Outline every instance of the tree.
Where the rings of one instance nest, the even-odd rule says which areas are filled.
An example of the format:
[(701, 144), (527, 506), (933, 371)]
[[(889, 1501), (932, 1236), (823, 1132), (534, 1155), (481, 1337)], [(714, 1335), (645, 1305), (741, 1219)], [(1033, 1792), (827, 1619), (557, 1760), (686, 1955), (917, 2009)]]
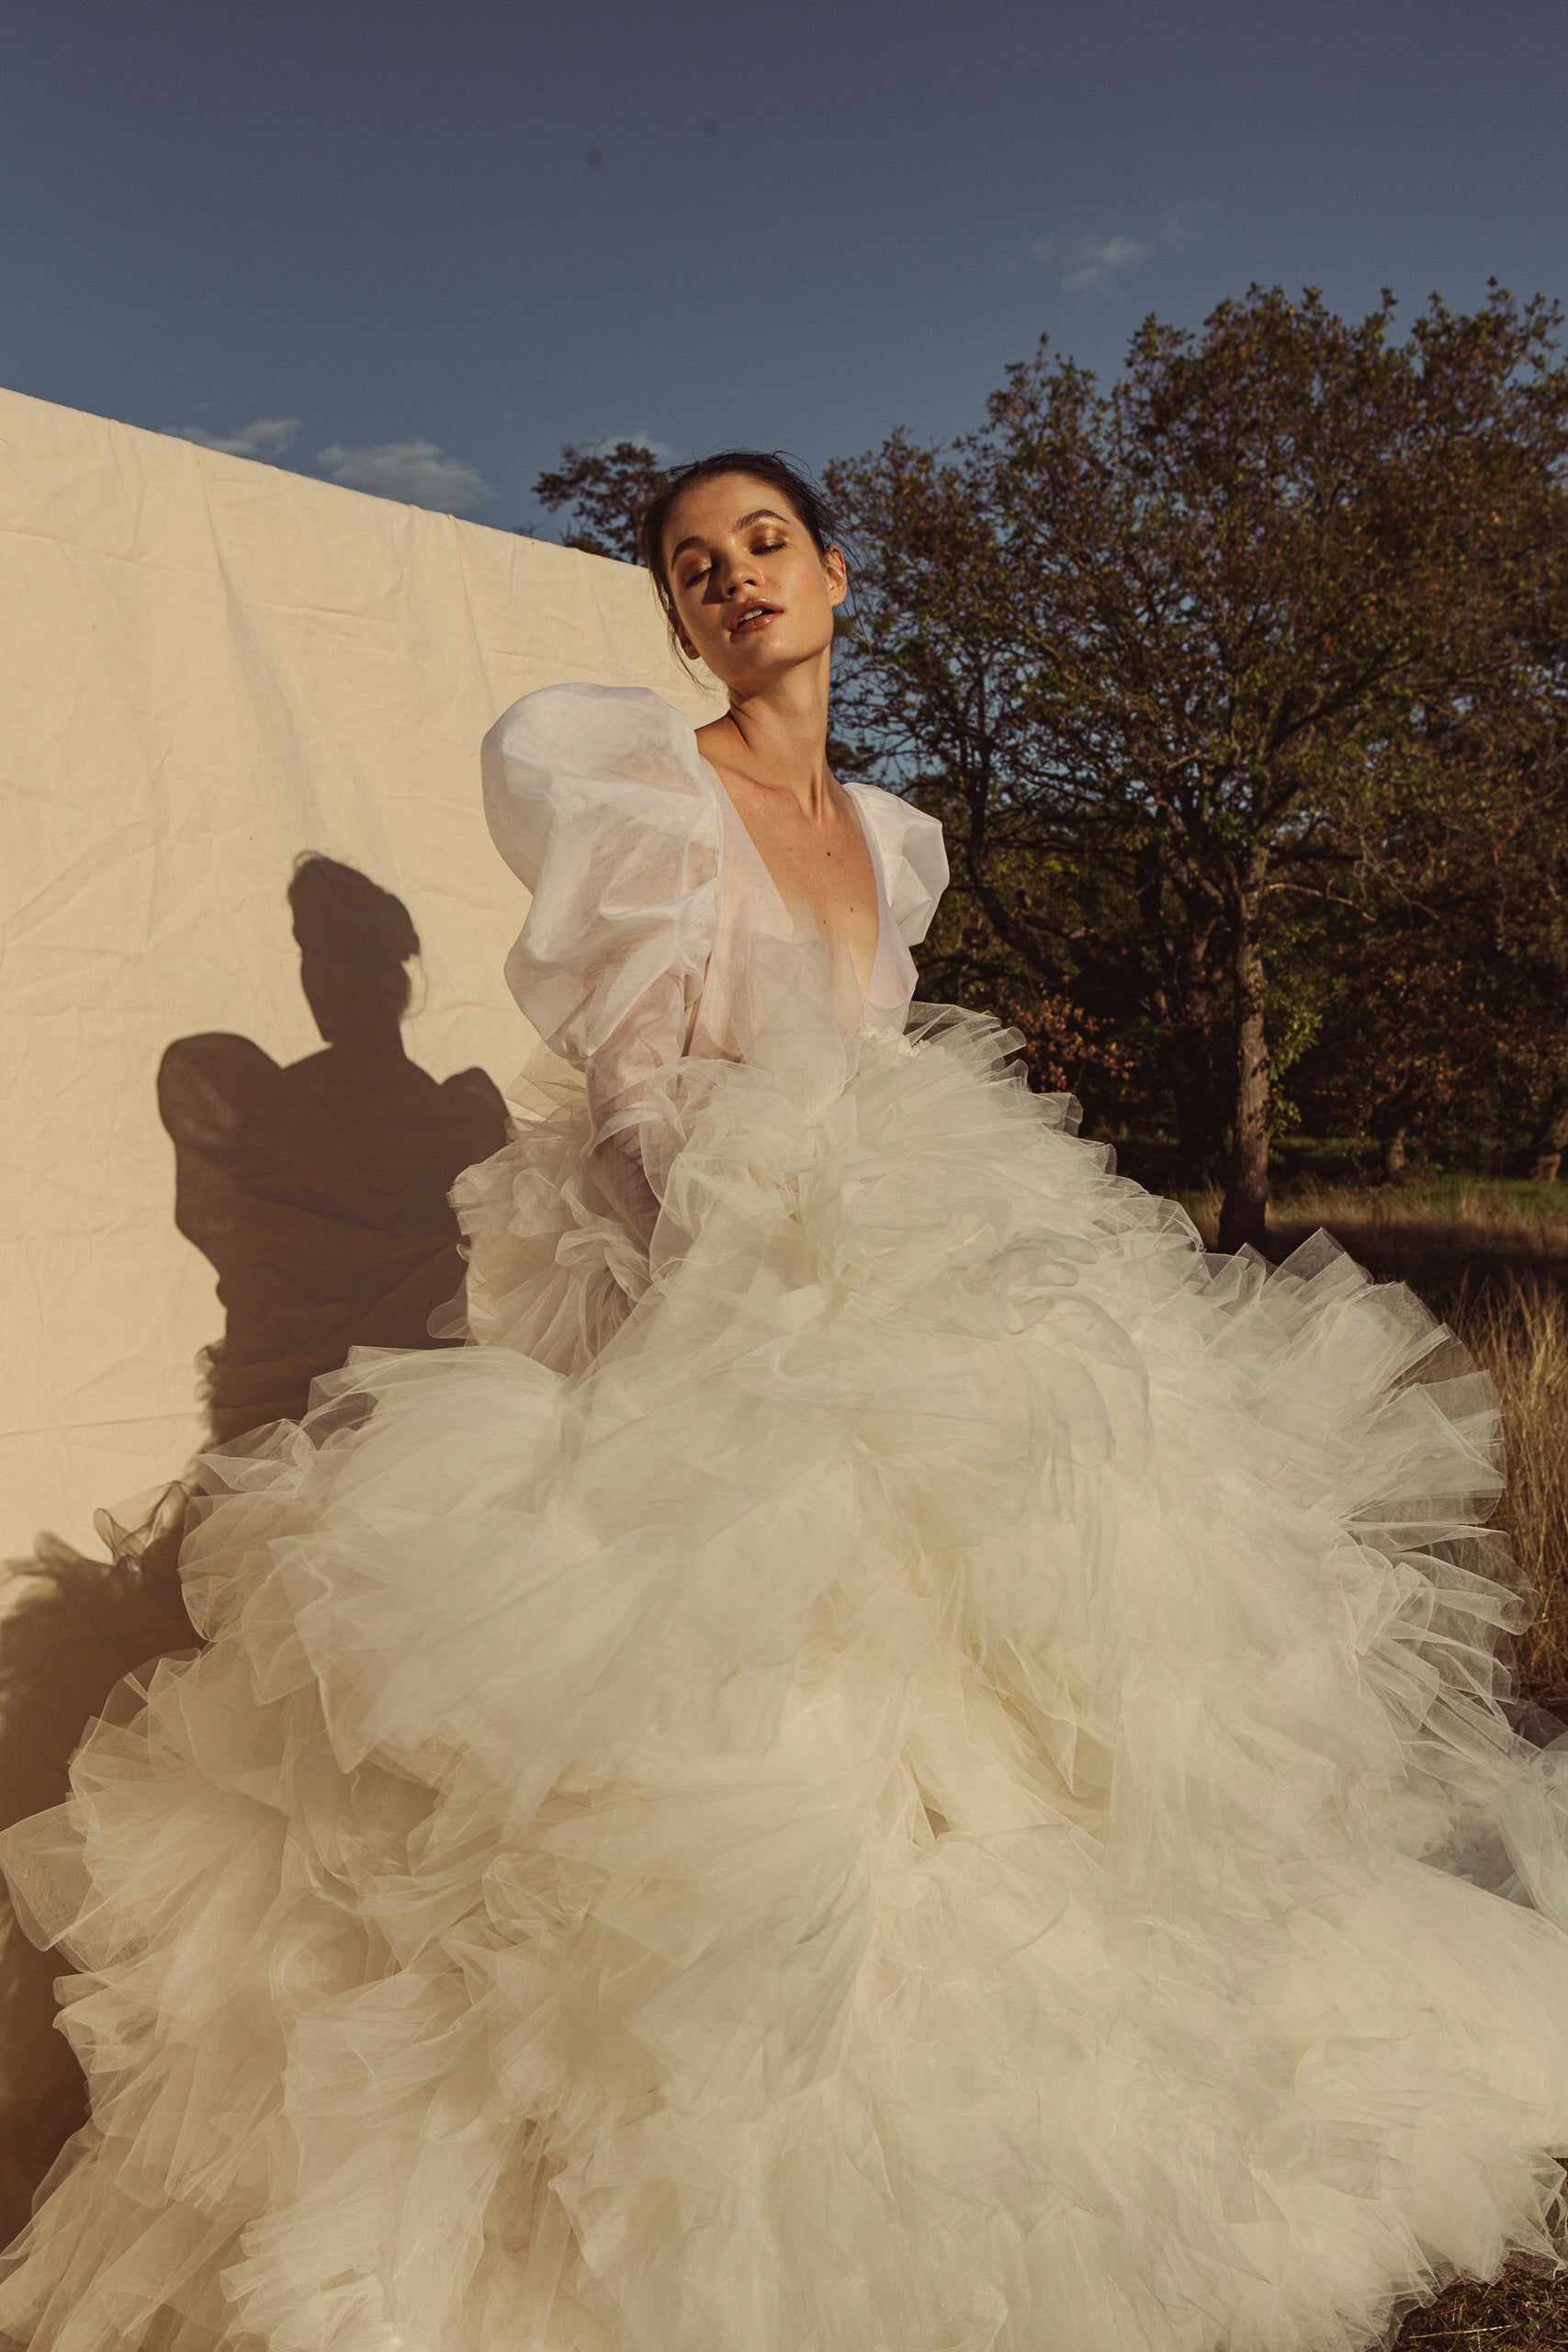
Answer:
[(1301, 1099), (1322, 1125), (1371, 1134), (1382, 1145), (1385, 1176), (1401, 1173), (1406, 1144), (1446, 1133), (1508, 1139), (1535, 1127), (1537, 1148), (1521, 1156), (1524, 1170), (1548, 1178), (1554, 1102), (1568, 1077), (1568, 751), (1560, 696), (1527, 678), (1529, 693), (1508, 703), (1496, 693), (1443, 748), (1442, 798), (1410, 794), (1375, 841), (1363, 845), (1359, 887), (1335, 911), (1321, 945), (1325, 1001), (1299, 1077)]
[(619, 440), (610, 444), (564, 445), (559, 468), (541, 473), (534, 486), (534, 494), (548, 513), (569, 508), (576, 517), (575, 526), (562, 541), (569, 548), (632, 562), (638, 560), (637, 528), (642, 512), (664, 481), (666, 469), (650, 450), (639, 442)]
[(1151, 1015), (1184, 1144), (1200, 1165), (1229, 1140), (1222, 1247), (1264, 1241), (1274, 1107), (1271, 1033), (1297, 976), (1271, 965), (1320, 933), (1335, 902), (1371, 905), (1402, 823), (1420, 809), (1438, 830), (1457, 776), (1472, 784), (1490, 713), (1562, 702), (1568, 576), (1568, 378), (1556, 361), (1556, 310), (1496, 289), (1468, 317), (1434, 300), (1403, 343), (1392, 337), (1392, 297), (1360, 322), (1340, 321), (1311, 288), (1299, 300), (1257, 287), (1192, 334), (1149, 321), (1133, 339), (1126, 372), (1109, 390), (1046, 349), (1010, 370), (981, 430), (940, 453), (900, 435), (829, 476), (863, 549), (847, 695), (852, 724), (871, 758), (947, 820), (958, 873), (955, 916), (1044, 998), (1066, 992), (1114, 1032)]

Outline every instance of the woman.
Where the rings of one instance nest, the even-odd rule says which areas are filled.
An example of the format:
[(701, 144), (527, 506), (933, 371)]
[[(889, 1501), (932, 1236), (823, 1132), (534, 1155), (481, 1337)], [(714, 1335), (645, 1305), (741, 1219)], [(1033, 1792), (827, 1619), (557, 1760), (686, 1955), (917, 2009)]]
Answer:
[(695, 735), (653, 695), (569, 686), (525, 698), (486, 741), (486, 798), (498, 843), (536, 895), (508, 973), (524, 1010), (580, 1074), (460, 1185), (477, 1344), (454, 1355), (363, 1353), (301, 1425), (208, 1459), (210, 1500), (181, 1563), (208, 1650), (128, 1693), (77, 1758), (73, 1807), (11, 1833), (6, 1860), (37, 1925), (85, 1967), (68, 2018), (93, 2086), (93, 2118), (12, 2255), (0, 2325), (40, 2352), (116, 2346), (633, 2352), (1186, 2352), (1362, 2345), (1457, 2270), (1490, 2274), (1511, 2246), (1544, 2251), (1568, 2129), (1568, 1877), (1558, 1764), (1510, 1731), (1492, 1653), (1517, 1611), (1502, 1540), (1474, 1523), (1496, 1493), (1490, 1397), (1407, 1293), (1374, 1286), (1322, 1236), (1282, 1266), (1205, 1258), (1185, 1216), (1121, 1179), (1008, 1069), (1008, 1036), (979, 1017), (906, 1013), (919, 941), (946, 874), (931, 820), (826, 768), (828, 656), (845, 572), (812, 489), (773, 459), (742, 453), (688, 469), (649, 516), (647, 552), (681, 644), (729, 687), (729, 715)]

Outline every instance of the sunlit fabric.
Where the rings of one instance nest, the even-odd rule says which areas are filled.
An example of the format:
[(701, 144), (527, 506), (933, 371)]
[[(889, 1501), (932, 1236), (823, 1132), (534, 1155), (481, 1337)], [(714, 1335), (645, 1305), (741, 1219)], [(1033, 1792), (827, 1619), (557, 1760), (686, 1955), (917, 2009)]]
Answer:
[[(66, 2023), (95, 2086), (94, 2117), (6, 2267), (0, 2328), (39, 2352), (1351, 2352), (1406, 2298), (1545, 2244), (1568, 2133), (1568, 1766), (1515, 1735), (1496, 1658), (1528, 1608), (1490, 1512), (1500, 1485), (1492, 1394), (1424, 1307), (1317, 1237), (1280, 1268), (1205, 1255), (1185, 1214), (1118, 1176), (1065, 1099), (1029, 1093), (994, 1023), (947, 1009), (847, 1019), (841, 970), (737, 860), (684, 722), (636, 701), (591, 697), (559, 779), (526, 750), (568, 706), (523, 707), (500, 729), (536, 844), (598, 807), (582, 776), (616, 778), (671, 856), (627, 859), (557, 928), (548, 854), (500, 838), (539, 890), (510, 972), (525, 1011), (581, 1067), (541, 1066), (511, 1142), (459, 1182), (476, 1344), (446, 1353), (360, 1351), (303, 1422), (209, 1456), (182, 1571), (206, 1652), (124, 1690), (75, 1762), (73, 1802), (0, 1840), (31, 1927), (78, 1962)], [(637, 1154), (657, 1212), (644, 1250), (599, 1183), (595, 1064), (676, 1001), (694, 1025), (637, 1091)], [(937, 881), (930, 836), (861, 797), (883, 878), (890, 972)], [(723, 1036), (695, 1053), (705, 972), (722, 952), (732, 978)]]
[(29, 1552), (41, 1528), (90, 1551), (95, 1510), (175, 1476), (205, 1431), (196, 1361), (225, 1329), (210, 1261), (175, 1227), (175, 1157), (159, 1111), (159, 1063), (175, 1041), (223, 1035), (286, 1069), (320, 1050), (284, 896), (301, 852), (345, 861), (404, 900), (422, 943), (405, 1040), (409, 1058), (438, 1082), (476, 1067), (504, 1089), (534, 1046), (497, 975), (519, 913), (489, 845), (478, 786), (477, 746), (498, 711), (527, 690), (582, 676), (657, 689), (694, 718), (719, 707), (674, 656), (647, 577), (634, 567), (462, 521), (0, 390), (0, 1051), (6, 1088), (0, 1237), (6, 1346), (0, 1359), (0, 1557)]

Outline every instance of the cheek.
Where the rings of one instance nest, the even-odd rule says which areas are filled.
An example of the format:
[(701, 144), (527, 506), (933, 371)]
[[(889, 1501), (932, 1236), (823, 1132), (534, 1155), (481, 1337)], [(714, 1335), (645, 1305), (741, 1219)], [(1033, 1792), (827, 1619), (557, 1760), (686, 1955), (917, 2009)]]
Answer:
[(832, 608), (829, 580), (819, 561), (813, 558), (796, 567), (789, 586), (793, 600), (799, 610), (823, 616), (829, 616)]
[(694, 639), (712, 630), (717, 620), (716, 609), (705, 605), (699, 589), (687, 594), (677, 593), (673, 599), (674, 613), (678, 626), (686, 635)]

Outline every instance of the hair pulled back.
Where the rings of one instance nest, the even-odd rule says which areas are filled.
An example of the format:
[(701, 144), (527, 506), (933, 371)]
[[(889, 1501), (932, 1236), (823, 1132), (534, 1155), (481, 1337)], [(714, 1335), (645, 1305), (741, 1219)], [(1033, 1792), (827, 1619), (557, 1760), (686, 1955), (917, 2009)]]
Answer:
[(723, 475), (744, 474), (767, 483), (806, 528), (818, 554), (824, 556), (839, 536), (834, 514), (823, 491), (804, 469), (778, 453), (730, 448), (671, 469), (640, 515), (637, 527), (638, 550), (651, 578), (673, 635), (678, 626), (673, 596), (663, 552), (663, 532), (674, 505), (688, 488)]

